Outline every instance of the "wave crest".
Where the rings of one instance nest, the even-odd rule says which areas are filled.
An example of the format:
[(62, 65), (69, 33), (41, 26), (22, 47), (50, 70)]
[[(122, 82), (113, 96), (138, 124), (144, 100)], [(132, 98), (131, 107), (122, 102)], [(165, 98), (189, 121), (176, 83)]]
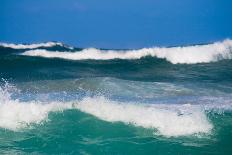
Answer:
[(78, 109), (82, 111), (93, 115), (103, 120), (113, 122), (123, 122), (127, 124), (132, 124), (136, 126), (140, 126), (146, 128), (150, 128), (157, 129), (159, 134), (169, 137), (172, 136), (178, 136), (189, 135), (197, 133), (209, 133), (213, 126), (209, 122), (203, 110), (199, 107), (188, 104), (170, 107), (163, 105), (155, 105), (133, 104), (126, 104), (120, 103), (113, 101), (108, 100), (103, 97), (98, 97), (96, 98), (86, 98), (79, 103), (75, 105)]
[(165, 59), (170, 62), (174, 64), (179, 64), (177, 63), (184, 64), (205, 63), (218, 61), (224, 59), (232, 59), (232, 40), (227, 39), (222, 42), (216, 42), (212, 44), (204, 45), (198, 45), (182, 47), (173, 47), (167, 48), (163, 47), (145, 48), (137, 50), (101, 50), (93, 48), (83, 49), (82, 51), (70, 52), (49, 51), (44, 49), (38, 49), (26, 51), (21, 55), (32, 56), (36, 56), (50, 58), (59, 58), (73, 60), (83, 60), (87, 59), (100, 60), (123, 59), (139, 59), (143, 57), (150, 56)]
[[(0, 43), (0, 46), (8, 48), (19, 49), (34, 49), (44, 47), (50, 47), (59, 46), (66, 47), (66, 48), (68, 47), (62, 43), (58, 42), (47, 42), (45, 43), (29, 44), (21, 44), (5, 43)], [(67, 48), (74, 49), (72, 47), (69, 47)]]

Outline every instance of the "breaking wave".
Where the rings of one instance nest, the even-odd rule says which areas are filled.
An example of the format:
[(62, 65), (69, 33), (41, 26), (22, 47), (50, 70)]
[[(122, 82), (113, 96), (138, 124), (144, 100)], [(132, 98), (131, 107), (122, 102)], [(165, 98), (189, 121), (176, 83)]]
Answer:
[(84, 49), (80, 51), (73, 52), (67, 51), (63, 52), (55, 51), (51, 51), (43, 49), (28, 50), (22, 53), (22, 55), (29, 56), (36, 56), (48, 58), (59, 58), (73, 60), (82, 60), (89, 59), (100, 60), (123, 59), (139, 59), (143, 57), (150, 56), (165, 59), (170, 62), (174, 64), (179, 64), (177, 63), (184, 64), (204, 63), (215, 62), (224, 59), (232, 59), (232, 40), (227, 39), (222, 42), (216, 42), (212, 44), (202, 45), (197, 45), (182, 47), (173, 47), (167, 48), (163, 47), (145, 48), (137, 50), (103, 50), (92, 48)]
[(31, 124), (37, 124), (47, 120), (49, 112), (63, 111), (67, 109), (76, 109), (83, 112), (90, 114), (102, 120), (112, 122), (122, 122), (126, 124), (131, 124), (133, 125), (151, 129), (154, 129), (156, 134), (160, 134), (168, 137), (173, 136), (182, 136), (195, 134), (200, 133), (208, 133), (212, 130), (213, 126), (208, 119), (206, 114), (204, 110), (201, 106), (188, 104), (183, 104), (179, 105), (173, 104), (169, 105), (161, 104), (154, 104), (128, 103), (110, 100), (102, 96), (89, 97), (85, 97), (81, 100), (68, 102), (52, 102), (50, 101), (45, 103), (38, 100), (36, 101), (30, 101), (24, 102), (17, 99), (13, 99), (11, 96), (12, 89), (17, 89), (6, 83), (5, 87), (0, 87), (0, 127), (12, 130), (17, 130), (26, 127)]
[[(66, 47), (66, 48), (68, 47), (62, 43), (58, 42), (47, 42), (45, 43), (29, 44), (21, 44), (5, 43), (0, 43), (0, 46), (8, 48), (17, 49), (34, 49), (44, 47), (50, 47), (59, 46)], [(72, 47), (69, 47), (67, 48), (74, 49)]]
[(127, 124), (132, 124), (136, 126), (140, 126), (146, 128), (152, 128), (158, 130), (158, 134), (160, 134), (168, 137), (171, 136), (178, 136), (189, 135), (197, 133), (209, 133), (213, 126), (207, 119), (206, 115), (202, 109), (196, 106), (187, 105), (175, 106), (175, 108), (162, 105), (156, 105), (134, 104), (127, 104), (119, 103), (115, 101), (110, 101), (103, 97), (98, 97), (96, 98), (87, 98), (83, 99), (80, 103), (74, 105), (76, 108), (82, 111), (93, 115), (103, 120), (113, 122), (123, 122)]

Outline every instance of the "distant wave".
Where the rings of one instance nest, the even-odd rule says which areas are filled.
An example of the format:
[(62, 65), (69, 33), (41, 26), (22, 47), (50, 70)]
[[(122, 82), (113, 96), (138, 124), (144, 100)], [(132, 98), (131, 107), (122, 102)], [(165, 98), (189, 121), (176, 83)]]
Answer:
[[(68, 46), (66, 46), (62, 43), (58, 42), (47, 42), (45, 43), (29, 44), (18, 44), (8, 43), (10, 44), (6, 43), (0, 43), (0, 46), (8, 48), (19, 49), (34, 49), (44, 47), (50, 47), (59, 46), (66, 47)], [(70, 48), (72, 49), (72, 47), (69, 47)]]
[(139, 59), (143, 57), (150, 56), (165, 59), (170, 62), (174, 64), (182, 63), (186, 64), (203, 63), (213, 62), (218, 61), (224, 59), (232, 59), (232, 40), (227, 39), (221, 42), (216, 42), (211, 44), (203, 45), (195, 45), (183, 47), (173, 47), (167, 48), (163, 47), (145, 48), (137, 50), (103, 50), (92, 48), (84, 49), (80, 51), (72, 52), (66, 51), (62, 52), (56, 51), (50, 51), (43, 49), (37, 49), (25, 51), (22, 55), (31, 56), (36, 56), (50, 58), (59, 58), (73, 60), (81, 60), (90, 59), (99, 60), (122, 59)]

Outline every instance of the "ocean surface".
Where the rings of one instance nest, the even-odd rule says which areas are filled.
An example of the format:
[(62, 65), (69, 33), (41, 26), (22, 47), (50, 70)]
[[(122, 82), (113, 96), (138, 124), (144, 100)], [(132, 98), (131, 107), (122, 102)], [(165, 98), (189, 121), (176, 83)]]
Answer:
[(171, 47), (156, 47), (139, 49), (121, 50), (87, 48), (85, 49), (73, 47), (57, 42), (50, 42), (35, 44), (16, 44), (0, 43), (0, 154), (81, 154), (85, 155), (122, 154), (164, 154), (176, 155), (184, 154), (203, 155), (212, 154), (219, 155), (223, 154), (232, 155), (232, 40), (226, 40), (208, 44)]

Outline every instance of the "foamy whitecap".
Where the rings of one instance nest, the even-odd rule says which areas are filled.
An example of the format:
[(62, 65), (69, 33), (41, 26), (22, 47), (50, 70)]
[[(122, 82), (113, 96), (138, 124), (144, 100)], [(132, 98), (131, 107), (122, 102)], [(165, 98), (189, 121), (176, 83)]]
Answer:
[(65, 46), (61, 43), (57, 42), (48, 42), (44, 43), (30, 44), (21, 44), (5, 43), (0, 43), (0, 46), (7, 47), (7, 48), (20, 49), (33, 49), (42, 47), (46, 47), (61, 46)]
[(60, 111), (61, 111), (70, 107), (70, 105), (68, 104), (64, 104), (53, 102), (55, 103), (44, 104), (36, 102), (25, 103), (17, 101), (11, 101), (7, 103), (4, 103), (0, 105), (0, 127), (9, 129), (14, 130), (16, 130), (27, 126), (31, 124), (32, 123), (36, 123), (36, 124), (40, 123), (48, 118), (48, 116), (49, 112)]
[(124, 104), (113, 101), (108, 100), (103, 97), (99, 97), (95, 98), (86, 98), (80, 102), (75, 105), (76, 108), (82, 111), (93, 115), (103, 120), (113, 122), (122, 122), (127, 123), (146, 128), (152, 128), (157, 129), (159, 134), (169, 137), (172, 136), (181, 136), (194, 134), (199, 133), (209, 133), (213, 127), (211, 123), (208, 120), (204, 110), (197, 106), (191, 106), (190, 104), (182, 105), (175, 105), (170, 106), (162, 105), (152, 105), (130, 104)]
[(11, 98), (11, 89), (16, 89), (10, 85), (6, 84), (4, 88), (0, 87), (0, 127), (12, 130), (16, 130), (25, 127), (30, 124), (33, 123), (39, 123), (47, 119), (49, 112), (56, 111), (61, 111), (65, 109), (71, 108), (71, 104), (66, 103), (66, 104), (56, 102), (52, 102), (48, 104), (44, 104), (39, 102), (34, 101), (26, 102), (20, 102), (19, 100), (15, 99), (15, 100)]
[(198, 63), (204, 63), (213, 62), (224, 59), (232, 59), (232, 40), (226, 40), (222, 42), (216, 42), (212, 44), (204, 45), (198, 45), (182, 47), (161, 48), (157, 47), (151, 48), (145, 48), (137, 50), (101, 50), (93, 48), (85, 49), (81, 51), (73, 52), (69, 52), (49, 51), (42, 49), (38, 49), (26, 51), (21, 55), (33, 56), (37, 56), (49, 58), (58, 58), (74, 60), (94, 59), (97, 60), (121, 59), (139, 59), (146, 56), (150, 56), (165, 59), (170, 62), (174, 64), (181, 63), (191, 64)]

